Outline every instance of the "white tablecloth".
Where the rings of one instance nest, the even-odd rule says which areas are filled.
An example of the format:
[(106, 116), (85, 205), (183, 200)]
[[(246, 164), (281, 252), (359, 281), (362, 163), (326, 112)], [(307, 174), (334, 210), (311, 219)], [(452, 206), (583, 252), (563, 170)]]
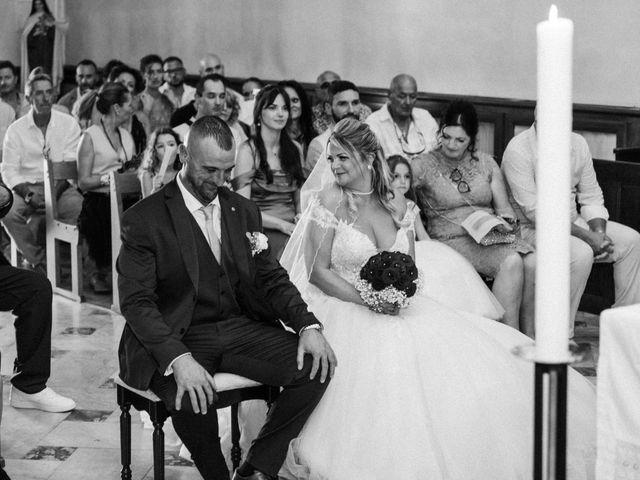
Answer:
[(600, 316), (600, 353), (597, 377), (597, 426), (598, 434), (597, 480), (640, 480), (640, 304), (606, 310)]

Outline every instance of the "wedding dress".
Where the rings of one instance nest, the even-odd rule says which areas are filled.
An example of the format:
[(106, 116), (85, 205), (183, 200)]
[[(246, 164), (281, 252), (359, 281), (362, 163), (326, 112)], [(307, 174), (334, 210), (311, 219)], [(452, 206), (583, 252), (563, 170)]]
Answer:
[[(510, 348), (530, 342), (529, 338), (498, 322), (448, 307), (430, 298), (428, 290), (414, 297), (410, 306), (395, 316), (374, 313), (365, 307), (329, 296), (308, 282), (309, 254), (308, 242), (302, 241), (283, 257), (284, 264), (309, 306), (325, 327), (324, 334), (338, 357), (338, 368), (324, 396), (298, 437), (292, 442), (280, 475), (285, 479), (306, 480), (401, 479), (406, 480), (515, 480), (532, 478), (533, 454), (533, 365), (512, 355)], [(595, 459), (595, 390), (587, 380), (571, 369), (568, 384), (568, 479), (592, 479)], [(369, 237), (347, 222), (338, 219), (314, 196), (305, 214), (307, 223), (320, 228), (306, 228), (316, 235), (332, 230), (331, 269), (350, 283), (354, 282), (363, 263), (379, 251)], [(409, 252), (408, 227), (400, 227), (390, 251)], [(290, 263), (290, 257), (303, 260)]]

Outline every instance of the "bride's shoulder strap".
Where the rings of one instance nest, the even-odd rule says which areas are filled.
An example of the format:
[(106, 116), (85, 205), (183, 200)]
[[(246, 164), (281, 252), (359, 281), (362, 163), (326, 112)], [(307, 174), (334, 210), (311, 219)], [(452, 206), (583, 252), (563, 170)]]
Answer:
[(324, 227), (332, 227), (338, 225), (338, 220), (336, 216), (336, 212), (340, 206), (341, 196), (341, 191), (334, 187), (327, 187), (318, 192), (314, 193), (310, 201), (309, 207), (310, 215), (310, 219)]

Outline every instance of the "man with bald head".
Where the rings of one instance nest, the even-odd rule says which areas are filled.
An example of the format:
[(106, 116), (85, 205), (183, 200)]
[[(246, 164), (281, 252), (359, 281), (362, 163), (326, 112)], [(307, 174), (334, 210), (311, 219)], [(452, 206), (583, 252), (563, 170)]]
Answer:
[(201, 77), (212, 74), (216, 74), (224, 76), (224, 66), (219, 56), (212, 53), (208, 53), (204, 56), (203, 56), (199, 63), (199, 73)]
[(389, 89), (388, 102), (378, 110), (368, 117), (366, 121), (379, 140), (385, 158), (394, 155), (400, 155), (410, 159), (435, 147), (438, 125), (436, 121), (427, 110), (415, 107), (418, 92), (416, 80), (408, 74), (399, 74), (392, 79)]

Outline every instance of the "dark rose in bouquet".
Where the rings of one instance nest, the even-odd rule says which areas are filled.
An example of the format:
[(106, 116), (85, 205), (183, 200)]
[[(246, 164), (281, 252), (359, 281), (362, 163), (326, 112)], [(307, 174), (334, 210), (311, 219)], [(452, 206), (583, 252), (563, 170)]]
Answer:
[(419, 286), (419, 277), (418, 270), (411, 256), (400, 252), (393, 252), (383, 251), (369, 258), (360, 270), (360, 278), (356, 283), (356, 287), (364, 301), (372, 310), (381, 311), (380, 307), (381, 303), (393, 303), (405, 308), (408, 304), (408, 299), (415, 294)]

